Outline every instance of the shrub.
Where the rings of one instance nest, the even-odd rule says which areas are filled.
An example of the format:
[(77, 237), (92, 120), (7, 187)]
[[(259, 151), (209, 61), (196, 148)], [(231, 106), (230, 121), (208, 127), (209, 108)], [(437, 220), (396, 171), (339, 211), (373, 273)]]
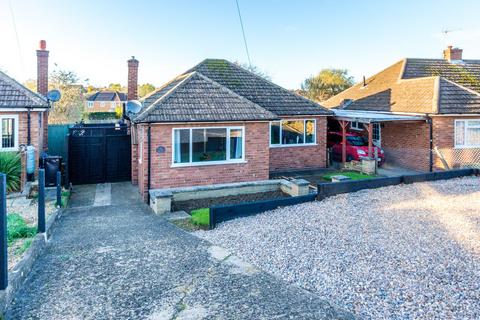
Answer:
[(19, 153), (13, 152), (0, 152), (0, 172), (6, 174), (7, 186), (7, 192), (11, 192), (20, 190), (21, 182), (21, 157)]
[(209, 208), (200, 208), (202, 209), (198, 209), (191, 211), (191, 222), (196, 225), (205, 226), (209, 226)]
[(36, 233), (36, 228), (28, 226), (23, 218), (19, 215), (15, 213), (7, 214), (7, 241), (10, 245), (14, 241), (19, 238), (28, 238), (34, 236)]
[[(107, 120), (118, 119), (119, 117), (116, 112), (93, 112), (87, 114), (87, 118), (90, 120)], [(121, 113), (120, 116), (121, 118)]]

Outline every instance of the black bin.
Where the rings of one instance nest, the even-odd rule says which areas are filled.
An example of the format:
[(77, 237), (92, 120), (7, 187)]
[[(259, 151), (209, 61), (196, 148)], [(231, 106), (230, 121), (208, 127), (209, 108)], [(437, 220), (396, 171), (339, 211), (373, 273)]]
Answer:
[(47, 156), (42, 159), (43, 165), (44, 170), (45, 168), (45, 183), (47, 187), (56, 186), (56, 175), (58, 171), (61, 171), (62, 160), (62, 156)]

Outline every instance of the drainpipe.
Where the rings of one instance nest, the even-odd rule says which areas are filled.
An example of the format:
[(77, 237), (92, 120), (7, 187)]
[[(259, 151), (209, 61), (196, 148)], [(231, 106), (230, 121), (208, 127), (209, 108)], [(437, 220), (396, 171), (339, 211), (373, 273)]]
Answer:
[(28, 108), (27, 111), (27, 146), (31, 145), (31, 108)]
[(429, 151), (430, 149), (429, 156), (429, 172), (432, 172), (433, 170), (433, 127), (432, 118), (428, 116), (427, 121), (427, 122), (429, 125)]
[(147, 137), (147, 152), (148, 164), (147, 183), (147, 200), (148, 206), (150, 203), (150, 196), (149, 192), (151, 187), (151, 126), (149, 122), (148, 126)]

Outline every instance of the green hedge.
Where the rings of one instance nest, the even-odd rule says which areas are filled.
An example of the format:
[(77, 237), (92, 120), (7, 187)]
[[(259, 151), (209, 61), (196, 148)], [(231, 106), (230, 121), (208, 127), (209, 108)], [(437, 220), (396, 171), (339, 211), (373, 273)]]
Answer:
[(104, 120), (115, 119), (119, 119), (118, 114), (115, 112), (91, 112), (93, 113), (89, 113), (86, 115), (89, 120)]

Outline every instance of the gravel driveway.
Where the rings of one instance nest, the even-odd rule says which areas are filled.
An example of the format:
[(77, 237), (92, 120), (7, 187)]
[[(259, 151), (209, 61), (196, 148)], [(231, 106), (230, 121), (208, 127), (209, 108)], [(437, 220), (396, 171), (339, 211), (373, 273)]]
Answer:
[(197, 231), (196, 235), (229, 249), (245, 260), (290, 282), (306, 288), (364, 318), (383, 319), (453, 319), (480, 319), (480, 178), (468, 177), (459, 179), (395, 186), (336, 196), (324, 200), (275, 210), (260, 215), (238, 219), (221, 224), (214, 231)]

